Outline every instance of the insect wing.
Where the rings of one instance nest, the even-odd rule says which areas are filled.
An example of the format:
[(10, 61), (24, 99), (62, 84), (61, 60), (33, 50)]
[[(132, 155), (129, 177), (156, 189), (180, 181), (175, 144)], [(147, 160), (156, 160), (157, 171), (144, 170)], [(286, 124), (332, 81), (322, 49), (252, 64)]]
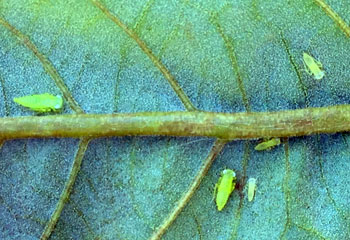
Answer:
[(232, 180), (230, 183), (229, 179), (223, 179), (218, 187), (216, 199), (216, 202), (218, 210), (220, 211), (223, 209), (227, 202), (232, 188)]
[(269, 148), (269, 143), (267, 142), (261, 142), (263, 143), (259, 143), (257, 146), (256, 145), (254, 149), (258, 151), (260, 151), (265, 150)]
[(311, 56), (308, 54), (304, 52), (303, 55), (303, 59), (305, 63), (308, 68), (312, 67), (315, 63), (316, 65), (315, 59)]

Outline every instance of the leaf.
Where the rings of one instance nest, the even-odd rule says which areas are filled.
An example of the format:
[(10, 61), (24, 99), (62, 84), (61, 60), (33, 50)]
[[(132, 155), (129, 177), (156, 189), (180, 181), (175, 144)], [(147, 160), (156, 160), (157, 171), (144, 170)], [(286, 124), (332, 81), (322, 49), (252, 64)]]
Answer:
[[(313, 1), (159, 1), (115, 1), (105, 0), (101, 3), (139, 37), (157, 58), (151, 59), (128, 34), (91, 1), (8, 0), (0, 2), (0, 18), (15, 27), (23, 36), (27, 36), (44, 58), (27, 45), (28, 41), (0, 24), (0, 116), (20, 116), (32, 114), (11, 101), (15, 97), (41, 92), (62, 95), (62, 86), (57, 85), (57, 76), (61, 77), (73, 97), (86, 113), (111, 113), (149, 111), (185, 111), (184, 106), (156, 64), (158, 60), (169, 70), (195, 107), (201, 110), (218, 112), (273, 111), (349, 103), (349, 77), (350, 47), (349, 40), (333, 20)], [(350, 197), (348, 173), (350, 169), (349, 135), (344, 134), (320, 135), (287, 139), (270, 151), (254, 151), (257, 141), (235, 141), (228, 143), (219, 155), (189, 203), (164, 235), (164, 239), (350, 239)], [(50, 239), (148, 239), (169, 213), (195, 177), (202, 163), (210, 151), (214, 139), (171, 137), (125, 137), (95, 139), (90, 142), (70, 198), (65, 207)], [(35, 239), (39, 238), (55, 207), (67, 179), (78, 145), (79, 139), (29, 139), (5, 141), (0, 151), (0, 239)], [(220, 173), (225, 167), (236, 170), (239, 188), (234, 191), (224, 209), (219, 213), (212, 199), (212, 192)], [(318, 81), (303, 71), (302, 52), (307, 52), (324, 64), (325, 77)], [(349, 5), (344, 0), (327, 2), (347, 23), (350, 16)], [(250, 177), (259, 179), (254, 201), (248, 202), (244, 181)], [(70, 114), (77, 110), (74, 104), (65, 103), (63, 114)]]

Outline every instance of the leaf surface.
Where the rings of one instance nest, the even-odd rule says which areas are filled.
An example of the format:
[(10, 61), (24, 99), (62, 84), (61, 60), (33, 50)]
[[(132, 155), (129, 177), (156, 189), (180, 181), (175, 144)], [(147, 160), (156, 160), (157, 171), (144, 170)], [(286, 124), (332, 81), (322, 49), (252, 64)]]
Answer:
[[(101, 3), (141, 39), (178, 82), (195, 107), (201, 110), (218, 112), (273, 111), (349, 103), (350, 71), (350, 40), (314, 1), (246, 1), (117, 1), (105, 0)], [(269, 151), (254, 151), (258, 141), (234, 141), (227, 144), (216, 160), (191, 200), (163, 237), (167, 239), (350, 239), (350, 202), (349, 177), (350, 165), (349, 136), (344, 133), (291, 138)], [(167, 80), (155, 64), (130, 36), (90, 1), (9, 0), (0, 2), (0, 17), (29, 38), (40, 52), (51, 62), (75, 99), (86, 113), (106, 113), (152, 111), (182, 111), (186, 110)], [(95, 139), (90, 142), (70, 198), (50, 239), (147, 239), (169, 213), (194, 178), (212, 146), (214, 139), (170, 137), (125, 137)], [(6, 141), (0, 151), (0, 239), (38, 239), (54, 209), (69, 173), (78, 145), (78, 139), (30, 139)], [(54, 95), (62, 94), (37, 56), (12, 32), (0, 24), (0, 116), (21, 116), (34, 114), (11, 101), (14, 97), (48, 92)], [(212, 191), (223, 168), (235, 169), (241, 188), (235, 190), (223, 211), (218, 212), (212, 198)], [(322, 80), (316, 80), (305, 72), (302, 60), (302, 52), (308, 52), (322, 63), (326, 73)], [(350, 18), (350, 6), (344, 0), (327, 2), (347, 23)], [(247, 190), (242, 184), (250, 177), (257, 178), (257, 189), (254, 201), (248, 203)], [(66, 101), (63, 113), (74, 113)]]

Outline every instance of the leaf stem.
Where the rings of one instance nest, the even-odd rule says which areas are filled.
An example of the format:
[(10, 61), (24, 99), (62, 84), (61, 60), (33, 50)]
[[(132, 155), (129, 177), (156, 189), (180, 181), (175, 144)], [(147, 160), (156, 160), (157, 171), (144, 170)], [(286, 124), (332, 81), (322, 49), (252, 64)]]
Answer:
[(251, 139), (267, 137), (283, 137), (300, 136), (321, 133), (332, 133), (350, 131), (350, 105), (338, 105), (329, 107), (311, 108), (274, 112), (228, 113), (198, 112), (151, 112), (116, 114), (81, 114), (0, 118), (0, 139), (29, 138), (54, 137), (90, 137), (160, 135), (167, 136), (198, 136), (213, 137), (230, 140), (237, 139)]

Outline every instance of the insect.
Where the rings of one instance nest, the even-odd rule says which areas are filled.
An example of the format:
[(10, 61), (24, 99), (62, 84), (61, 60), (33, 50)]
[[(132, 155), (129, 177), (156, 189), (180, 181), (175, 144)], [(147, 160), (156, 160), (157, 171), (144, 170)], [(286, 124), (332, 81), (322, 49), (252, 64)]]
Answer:
[(313, 75), (315, 79), (319, 80), (323, 78), (325, 74), (325, 72), (326, 71), (322, 70), (322, 66), (321, 62), (318, 61), (308, 54), (304, 52), (303, 55), (303, 61), (305, 68), (306, 72), (310, 75)]
[(281, 143), (280, 138), (270, 138), (272, 139), (265, 140), (257, 145), (255, 148), (255, 150), (260, 151), (264, 150), (268, 150), (280, 144)]
[(58, 95), (56, 96), (53, 95), (48, 93), (43, 93), (45, 94), (39, 94), (31, 95), (15, 98), (12, 100), (18, 104), (28, 108), (34, 111), (42, 113), (51, 111), (56, 112), (61, 110), (63, 106), (63, 101), (62, 97)]
[(224, 207), (227, 202), (230, 195), (234, 189), (235, 187), (236, 181), (236, 175), (234, 171), (230, 169), (227, 169), (223, 170), (217, 184), (215, 186), (214, 195), (216, 192), (216, 203), (218, 211), (221, 211)]
[(253, 200), (255, 194), (256, 188), (256, 179), (254, 178), (249, 178), (247, 182), (248, 186), (248, 200), (249, 202)]

